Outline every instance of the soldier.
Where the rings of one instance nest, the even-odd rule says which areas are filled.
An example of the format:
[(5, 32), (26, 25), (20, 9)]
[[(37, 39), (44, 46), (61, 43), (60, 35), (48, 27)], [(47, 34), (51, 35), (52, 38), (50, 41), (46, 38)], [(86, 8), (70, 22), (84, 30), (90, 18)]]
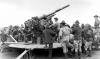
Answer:
[[(94, 38), (93, 34), (93, 30), (91, 29), (91, 25), (87, 24), (89, 25), (85, 25), (87, 26), (84, 31), (84, 35), (83, 36), (85, 41), (85, 45), (84, 48), (85, 46), (85, 51), (87, 56), (91, 57), (91, 47), (92, 49), (91, 45), (92, 47), (92, 42)], [(89, 49), (89, 54), (87, 54), (88, 50), (86, 49)]]
[(26, 29), (27, 27), (28, 29), (28, 24), (26, 20), (24, 23)]
[(72, 30), (75, 26), (75, 25), (74, 23), (71, 27)]
[(46, 46), (47, 49), (47, 44), (49, 44), (49, 58), (51, 58), (52, 54), (53, 42), (55, 38), (56, 33), (51, 30), (47, 24), (46, 27), (44, 31), (43, 30), (44, 38), (44, 42)]
[(70, 28), (69, 27), (64, 24), (66, 24), (65, 21), (63, 21), (60, 23), (61, 27), (59, 33), (59, 38), (61, 45), (63, 49), (63, 52), (65, 56), (65, 58), (68, 58), (68, 48), (69, 42), (70, 32)]
[(57, 26), (58, 31), (60, 28), (60, 24), (58, 18), (54, 18), (55, 23), (52, 25)]
[(2, 53), (5, 47), (5, 43), (3, 42), (7, 41), (7, 37), (9, 37), (5, 31), (3, 30), (2, 29), (0, 36), (1, 34), (1, 44), (2, 42), (0, 50)]
[(23, 42), (25, 38), (24, 35), (24, 29), (25, 29), (23, 24), (22, 24), (20, 29), (21, 33), (21, 34), (20, 38)]
[(55, 23), (54, 23), (50, 26), (54, 26), (55, 28), (56, 34), (57, 32), (56, 40), (56, 42), (59, 35), (60, 25), (60, 24), (58, 20), (58, 18), (54, 18)]
[(15, 26), (15, 28), (13, 32), (12, 31), (13, 36), (16, 40), (17, 41), (21, 40), (20, 39), (19, 40), (21, 32), (22, 31), (20, 31), (18, 26)]
[(82, 52), (84, 53), (85, 52), (84, 45), (85, 45), (84, 38), (84, 26), (86, 25), (82, 24), (81, 23), (82, 32), (82, 36), (81, 34), (82, 38)]
[[(78, 20), (76, 20), (75, 25), (75, 26), (72, 30), (72, 34), (74, 35), (74, 39), (75, 49), (75, 56), (76, 54), (75, 59), (79, 58), (78, 57), (78, 54), (80, 59), (81, 57), (82, 49), (81, 51), (82, 41), (81, 34), (82, 30), (80, 26), (78, 25), (80, 24)], [(79, 51), (79, 55), (78, 53)]]
[(29, 28), (25, 28), (23, 31), (24, 35), (24, 39), (25, 37), (24, 41), (27, 42), (30, 40), (31, 40), (31, 34), (32, 36), (31, 31)]
[(98, 51), (99, 44), (98, 46), (100, 35), (99, 36), (100, 33), (100, 29), (97, 27), (96, 26), (94, 31), (95, 39), (95, 47)]
[(12, 35), (13, 30), (13, 26), (11, 25), (10, 24), (8, 31), (8, 35)]

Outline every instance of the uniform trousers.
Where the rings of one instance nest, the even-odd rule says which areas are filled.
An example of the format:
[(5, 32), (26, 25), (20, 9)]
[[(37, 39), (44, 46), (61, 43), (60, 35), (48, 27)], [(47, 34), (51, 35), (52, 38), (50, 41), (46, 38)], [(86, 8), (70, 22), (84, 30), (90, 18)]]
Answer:
[(82, 47), (82, 40), (74, 40), (74, 42), (75, 52), (78, 52), (79, 49), (79, 52), (82, 52), (81, 45)]
[(61, 40), (60, 42), (63, 50), (63, 53), (67, 53), (68, 52), (69, 40), (69, 34), (68, 36), (64, 36)]
[[(85, 39), (85, 46), (84, 47), (87, 52), (87, 49), (91, 50), (92, 46), (91, 48), (92, 44), (92, 41), (86, 41)], [(93, 38), (88, 38), (91, 39)]]

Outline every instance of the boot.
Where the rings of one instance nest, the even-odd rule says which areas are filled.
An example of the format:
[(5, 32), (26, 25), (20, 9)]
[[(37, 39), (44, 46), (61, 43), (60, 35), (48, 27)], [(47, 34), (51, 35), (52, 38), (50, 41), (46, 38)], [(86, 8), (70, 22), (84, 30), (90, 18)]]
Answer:
[(75, 52), (75, 59), (78, 59), (78, 52)]
[(65, 59), (67, 59), (67, 53), (64, 53)]
[(88, 57), (89, 52), (87, 50), (85, 55), (87, 56), (85, 57)]
[(66, 59), (69, 59), (68, 55), (68, 51), (66, 54)]
[(52, 55), (52, 49), (50, 49), (49, 52), (49, 59), (51, 59)]
[(77, 59), (81, 59), (82, 55), (82, 52), (79, 52), (79, 58)]
[(88, 56), (91, 57), (91, 50), (89, 50), (89, 52)]

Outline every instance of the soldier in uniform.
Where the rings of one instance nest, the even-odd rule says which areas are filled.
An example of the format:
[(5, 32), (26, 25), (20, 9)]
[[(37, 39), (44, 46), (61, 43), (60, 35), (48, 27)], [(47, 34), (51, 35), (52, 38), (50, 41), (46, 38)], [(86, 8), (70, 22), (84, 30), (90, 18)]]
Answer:
[[(91, 57), (91, 47), (92, 49), (91, 45), (92, 47), (92, 42), (94, 38), (93, 34), (93, 30), (91, 29), (91, 25), (87, 24), (89, 25), (85, 25), (87, 26), (84, 31), (84, 35), (83, 36), (85, 41), (85, 45), (84, 48), (85, 46), (85, 51), (87, 56)], [(87, 55), (88, 50), (89, 48), (89, 53)]]
[(94, 39), (95, 45), (95, 47), (98, 51), (99, 44), (98, 46), (100, 35), (99, 36), (100, 32), (100, 31), (98, 27), (95, 27), (94, 33), (95, 37), (95, 41)]
[(11, 25), (10, 24), (8, 31), (8, 35), (12, 35), (13, 30), (13, 26)]
[(63, 21), (60, 23), (61, 27), (59, 33), (59, 40), (63, 49), (63, 52), (65, 56), (65, 58), (68, 58), (68, 48), (70, 35), (70, 28), (69, 27), (64, 24), (66, 24), (65, 21)]
[(5, 47), (6, 47), (4, 42), (7, 41), (7, 37), (9, 37), (5, 31), (3, 29), (0, 34), (1, 36), (1, 44), (2, 42), (0, 49), (0, 50), (2, 53)]
[(21, 29), (20, 27), (21, 34), (20, 38), (23, 42), (24, 40), (25, 37), (24, 36), (24, 31), (23, 33), (24, 29), (25, 29), (23, 24), (21, 24)]
[(55, 38), (56, 33), (50, 29), (48, 25), (46, 25), (46, 27), (44, 31), (43, 30), (44, 42), (46, 46), (47, 49), (47, 44), (49, 44), (49, 58), (51, 58), (52, 54), (53, 42)]
[(56, 42), (59, 35), (60, 25), (60, 24), (58, 20), (58, 18), (54, 18), (55, 23), (54, 23), (50, 26), (54, 26), (55, 30), (56, 34), (57, 32), (56, 40)]
[(84, 45), (85, 45), (84, 38), (84, 29), (85, 25), (83, 24), (81, 25), (82, 31), (82, 36), (81, 34), (82, 38), (82, 52), (84, 53), (85, 52)]
[[(75, 56), (75, 59), (79, 58), (80, 59), (81, 58), (82, 50), (81, 50), (81, 46), (82, 46), (82, 38), (81, 37), (82, 28), (79, 25), (80, 24), (78, 20), (76, 20), (76, 22), (75, 22), (75, 27), (72, 29), (72, 33), (74, 35), (75, 53), (76, 56)], [(79, 54), (78, 53), (79, 52)], [(78, 56), (79, 55), (79, 56)]]
[(15, 28), (12, 34), (13, 34), (13, 36), (16, 40), (17, 41), (21, 40), (18, 38), (20, 37), (21, 31), (20, 31), (18, 26), (15, 26)]
[(24, 41), (26, 42), (30, 41), (32, 36), (31, 37), (32, 34), (30, 33), (32, 33), (30, 29), (29, 28), (25, 28), (23, 31), (24, 35), (24, 39), (25, 37)]

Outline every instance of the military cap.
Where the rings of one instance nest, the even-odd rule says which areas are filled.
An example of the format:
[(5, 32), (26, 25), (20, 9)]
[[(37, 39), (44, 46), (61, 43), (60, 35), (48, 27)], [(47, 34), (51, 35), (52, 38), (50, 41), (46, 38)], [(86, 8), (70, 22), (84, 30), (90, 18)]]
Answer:
[(93, 16), (96, 17), (100, 17), (97, 15)]

